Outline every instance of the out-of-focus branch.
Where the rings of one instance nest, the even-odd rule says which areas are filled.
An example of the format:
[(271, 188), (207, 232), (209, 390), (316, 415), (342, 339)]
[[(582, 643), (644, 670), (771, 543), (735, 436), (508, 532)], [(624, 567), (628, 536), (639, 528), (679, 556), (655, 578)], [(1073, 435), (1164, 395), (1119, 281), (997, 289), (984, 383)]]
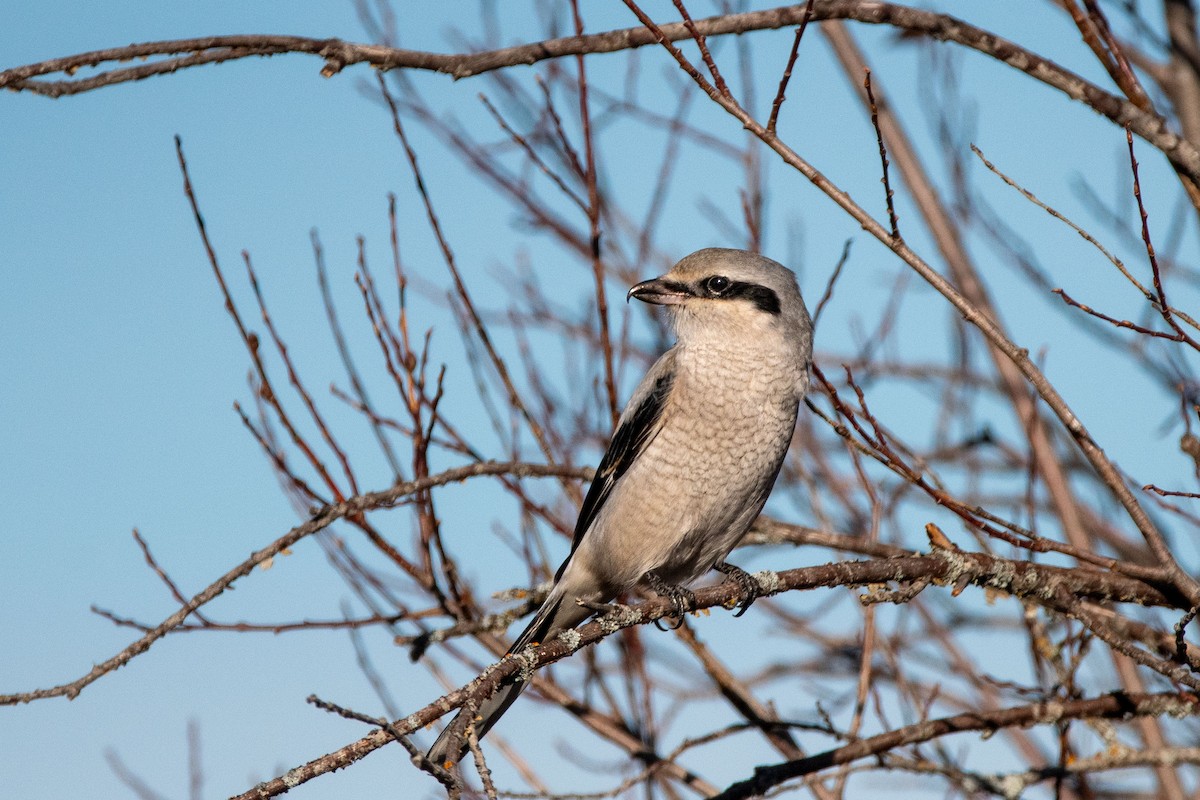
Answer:
[(1196, 12), (1192, 0), (1164, 0), (1165, 21), (1170, 43), (1170, 54), (1167, 71), (1168, 79), (1162, 86), (1170, 96), (1184, 136), (1193, 143), (1200, 143), (1200, 44), (1198, 40)]

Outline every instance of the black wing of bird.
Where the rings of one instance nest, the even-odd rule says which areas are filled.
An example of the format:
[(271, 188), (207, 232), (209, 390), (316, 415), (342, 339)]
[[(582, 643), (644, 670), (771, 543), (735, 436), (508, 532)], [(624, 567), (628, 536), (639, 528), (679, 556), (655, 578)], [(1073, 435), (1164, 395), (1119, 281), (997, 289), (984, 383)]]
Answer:
[(618, 481), (658, 433), (667, 398), (674, 380), (674, 350), (667, 352), (651, 369), (636, 390), (618, 424), (608, 448), (601, 461), (582, 505), (575, 529), (570, 554), (556, 574), (556, 580), (560, 578), (566, 566)]

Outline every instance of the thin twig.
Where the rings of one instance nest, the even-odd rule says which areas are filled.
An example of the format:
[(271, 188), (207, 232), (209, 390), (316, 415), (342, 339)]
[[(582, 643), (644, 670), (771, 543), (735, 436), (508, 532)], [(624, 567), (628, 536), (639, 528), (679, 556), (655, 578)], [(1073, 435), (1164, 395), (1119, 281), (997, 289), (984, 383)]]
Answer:
[(1148, 222), (1148, 215), (1143, 202), (1140, 183), (1138, 165), (1134, 150), (1132, 132), (1126, 127), (1126, 137), (1133, 181), (1133, 191), (1141, 222), (1141, 234), (1151, 269), (1154, 289), (1156, 297), (1155, 305), (1166, 323), (1176, 332), (1179, 341), (1185, 342), (1194, 349), (1200, 350), (1200, 343), (1191, 337), (1179, 324), (1167, 299), (1155, 250), (1150, 237)]
[(867, 96), (870, 113), (871, 122), (876, 134), (878, 148), (882, 166), (882, 174), (881, 181), (885, 189), (886, 206), (893, 238), (900, 239), (897, 217), (894, 206), (894, 193), (890, 186), (889, 173), (889, 162), (881, 128), (879, 124), (878, 109), (872, 87), (870, 69), (865, 69), (864, 74), (864, 88)]
[(101, 677), (117, 669), (147, 650), (196, 611), (226, 591), (238, 580), (248, 575), (258, 566), (304, 538), (324, 529), (338, 520), (376, 509), (393, 507), (418, 492), (479, 476), (507, 474), (518, 477), (556, 477), (561, 478), (590, 476), (590, 472), (577, 468), (521, 463), (504, 463), (484, 462), (451, 469), (423, 479), (399, 484), (383, 491), (368, 493), (326, 506), (308, 520), (253, 554), (247, 559), (231, 569), (196, 595), (152, 630), (114, 656), (93, 666), (86, 674), (76, 680), (49, 688), (0, 696), (0, 706), (21, 704), (40, 699), (63, 696), (73, 700), (84, 688)]
[(772, 106), (767, 128), (768, 132), (775, 133), (777, 121), (782, 105), (786, 98), (785, 94), (787, 86), (790, 80), (793, 68), (798, 56), (798, 50), (808, 24), (812, 17), (814, 0), (808, 0), (805, 6), (804, 14), (796, 31), (786, 65), (781, 77), (780, 82)]
[(711, 55), (704, 35), (693, 21), (682, 0), (672, 0), (683, 19), (683, 24), (699, 48), (702, 59), (714, 81), (717, 91), (726, 96), (730, 96), (729, 90)]
[(812, 318), (814, 330), (816, 329), (823, 312), (826, 306), (832, 298), (833, 291), (842, 271), (848, 260), (851, 251), (852, 239), (847, 239), (843, 245), (842, 252), (827, 282), (823, 293), (815, 308)]

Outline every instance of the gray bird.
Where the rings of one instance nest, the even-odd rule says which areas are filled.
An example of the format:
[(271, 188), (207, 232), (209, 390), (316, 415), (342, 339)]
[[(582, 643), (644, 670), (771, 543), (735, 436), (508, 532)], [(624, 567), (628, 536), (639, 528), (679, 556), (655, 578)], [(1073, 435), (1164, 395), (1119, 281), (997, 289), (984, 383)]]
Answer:
[[(711, 248), (686, 256), (663, 276), (634, 285), (627, 296), (668, 308), (677, 341), (650, 369), (627, 404), (581, 508), (571, 549), (544, 604), (510, 649), (510, 654), (580, 624), (594, 612), (586, 606), (606, 603), (641, 583), (670, 600), (679, 616), (695, 601), (687, 585), (715, 567), (738, 583), (742, 594), (739, 616), (757, 596), (757, 582), (746, 572), (724, 561), (760, 513), (776, 479), (793, 434), (800, 402), (808, 388), (813, 326), (792, 272), (773, 260), (742, 250)], [(482, 738), (526, 686), (525, 680), (505, 684), (478, 709), (474, 728)], [(465, 743), (452, 749), (451, 723), (428, 752), (431, 762), (448, 767), (465, 753)]]

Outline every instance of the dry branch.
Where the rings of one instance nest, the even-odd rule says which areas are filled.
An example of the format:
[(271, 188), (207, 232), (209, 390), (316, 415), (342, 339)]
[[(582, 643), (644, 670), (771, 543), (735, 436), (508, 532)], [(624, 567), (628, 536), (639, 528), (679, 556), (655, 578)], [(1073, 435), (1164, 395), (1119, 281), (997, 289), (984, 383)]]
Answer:
[[(655, 43), (660, 35), (667, 42), (691, 39), (694, 33), (708, 37), (775, 29), (804, 23), (806, 4), (695, 20), (691, 28), (684, 22), (660, 25), (656, 34), (640, 26), (584, 36), (565, 37), (473, 54), (444, 54), (325, 39), (272, 35), (233, 35), (153, 42), (93, 51), (0, 71), (0, 87), (58, 97), (177, 71), (189, 67), (250, 57), (296, 53), (320, 56), (325, 60), (322, 72), (327, 78), (354, 64), (367, 64), (379, 70), (410, 69), (440, 72), (459, 79), (516, 66), (575, 55), (618, 52)], [(889, 26), (940, 41), (954, 42), (998, 60), (1090, 107), (1120, 126), (1127, 127), (1165, 154), (1180, 171), (1200, 181), (1200, 150), (1170, 130), (1164, 119), (1097, 87), (1076, 74), (1008, 40), (951, 16), (875, 0), (816, 0), (810, 17), (814, 21), (846, 19), (866, 24)], [(170, 55), (166, 60), (113, 70), (77, 80), (37, 81), (40, 76), (98, 66), (107, 62), (149, 58)]]
[[(320, 706), (379, 730), (253, 789), (241, 797), (272, 797), (396, 741), (456, 799), (477, 790), (426, 763), (409, 736), (458, 707), (472, 708), (517, 675), (633, 765), (606, 794), (717, 795), (720, 790), (682, 757), (736, 735), (754, 737), (769, 759), (785, 759), (721, 794), (737, 798), (802, 777), (817, 798), (839, 797), (864, 769), (924, 771), (970, 792), (993, 790), (939, 740), (954, 732), (999, 730), (1022, 761), (1005, 786), (1053, 780), (1055, 795), (1072, 800), (1096, 796), (1088, 774), (1123, 765), (1141, 765), (1165, 797), (1182, 797), (1176, 765), (1200, 758), (1179, 736), (1195, 727), (1169, 718), (1195, 714), (1195, 697), (1185, 692), (1148, 693), (1145, 682), (1200, 689), (1198, 647), (1184, 638), (1200, 604), (1200, 588), (1169, 545), (1169, 521), (1148, 514), (1131, 478), (1119, 470), (1005, 326), (964, 243), (972, 217), (964, 145), (939, 114), (957, 205), (922, 161), (885, 92), (886, 70), (860, 85), (867, 63), (844, 21), (888, 26), (912, 39), (955, 42), (992, 58), (1086, 105), (1160, 149), (1183, 176), (1200, 176), (1200, 153), (1155, 112), (1130, 63), (1165, 86), (1150, 57), (1114, 36), (1094, 0), (1066, 2), (1086, 43), (1128, 100), (1109, 93), (1031, 51), (948, 15), (869, 0), (818, 0), (776, 9), (693, 20), (683, 0), (673, 0), (677, 22), (658, 25), (630, 0), (642, 27), (585, 35), (582, 4), (571, 2), (575, 36), (480, 52), (444, 54), (302, 37), (234, 36), (160, 42), (83, 54), (0, 72), (0, 86), (57, 97), (209, 63), (287, 53), (317, 55), (328, 77), (355, 63), (394, 73), (377, 83), (413, 178), (403, 214), (392, 197), (388, 217), (398, 311), (369, 266), (361, 237), (354, 281), (394, 398), (369, 399), (334, 310), (319, 242), (313, 241), (323, 302), (350, 389), (333, 394), (367, 422), (387, 463), (386, 478), (415, 477), (386, 491), (360, 495), (349, 451), (299, 374), (246, 255), (247, 276), (269, 336), (261, 343), (234, 304), (185, 170), (185, 190), (222, 295), (250, 360), (258, 417), (238, 411), (306, 520), (188, 600), (140, 538), (143, 556), (180, 608), (157, 626), (97, 612), (142, 634), (136, 642), (70, 684), (0, 697), (7, 705), (77, 693), (174, 631), (348, 629), (375, 625), (448, 689), (456, 685), (448, 668), (482, 676), (399, 720), (377, 674), (369, 674), (386, 714), (362, 714), (321, 701)], [(810, 545), (869, 558), (755, 575), (767, 595), (856, 586), (862, 590), (796, 594), (754, 607), (804, 652), (764, 663), (705, 644), (693, 623), (665, 639), (641, 627), (671, 612), (661, 599), (617, 607), (582, 628), (483, 668), (507, 649), (501, 631), (538, 604), (538, 587), (553, 568), (554, 536), (568, 537), (580, 479), (583, 447), (601, 446), (618, 411), (620, 370), (649, 359), (607, 294), (668, 254), (656, 243), (658, 217), (672, 190), (694, 173), (686, 147), (740, 168), (744, 175), (728, 210), (705, 196), (699, 206), (725, 237), (762, 246), (767, 195), (766, 146), (907, 264), (852, 352), (819, 353), (818, 362), (851, 364), (836, 384), (815, 368), (814, 415), (803, 417), (775, 499), (811, 511), (811, 527), (761, 518), (745, 545)], [(495, 255), (511, 278), (506, 308), (471, 293), (480, 264), (459, 263), (437, 208), (439, 170), (422, 168), (412, 131), (420, 125), (589, 277), (586, 303), (574, 304), (542, 287), (536, 265)], [(881, 171), (888, 219), (875, 219), (776, 134), (805, 23), (817, 20), (868, 113)], [(367, 546), (325, 535), (316, 540), (361, 605), (344, 618), (267, 624), (219, 623), (196, 612), (258, 565), (340, 519), (365, 533)], [(1169, 337), (1196, 347), (1181, 325), (1196, 326), (1182, 309), (1199, 274), (1170, 253), (1182, 236), (1156, 215), (1153, 246), (1139, 182), (1133, 192), (1143, 225), (1124, 242), (1145, 249), (1152, 279), (1141, 283), (1113, 257), (1147, 302), (1138, 321), (1092, 315), (1120, 327), (1134, 359)], [(442, 535), (437, 485), (490, 474), (516, 502), (518, 514), (496, 523), (495, 538), (528, 566), (497, 612), (480, 599), (478, 542)], [(460, 324), (465, 357), (496, 440), (480, 445), (442, 411), (443, 381), (429, 337), (411, 330), (409, 291), (449, 302)], [(619, 117), (666, 137), (648, 211), (622, 207), (622, 191), (606, 184), (605, 133)], [(885, 353), (915, 271), (948, 302), (953, 355), (935, 363)], [(676, 109), (645, 108), (635, 99), (648, 57), (630, 56), (625, 95), (604, 87), (584, 56), (625, 51), (658, 42), (703, 93), (681, 90)], [(491, 76), (485, 105), (500, 133), (465, 127), (424, 98), (404, 70)], [(757, 121), (749, 47), (717, 48), (713, 38), (799, 24), (784, 66), (784, 38), (771, 62), (783, 70), (765, 126)], [(845, 703), (831, 713), (814, 702), (818, 722), (793, 722), (774, 708), (771, 682), (800, 674), (836, 682)], [(1183, 450), (1193, 456), (1200, 392), (1182, 355), (1156, 366), (1174, 424), (1185, 427)], [(483, 746), (465, 729), (485, 797), (509, 793), (491, 777), (502, 756), (537, 793), (550, 794), (531, 760), (496, 734)], [(400, 258), (400, 245), (419, 203), (448, 271), (449, 292)], [(973, 652), (957, 637), (985, 630), (1028, 648), (1033, 679), (994, 675), (986, 653)], [(939, 420), (927, 438), (913, 419), (871, 411), (883, 380), (927, 394)], [(889, 166), (949, 271), (900, 238)], [(955, 513), (978, 552), (959, 549), (930, 523), (931, 552), (910, 551), (911, 519)], [(847, 245), (816, 308), (817, 319), (857, 279)], [(366, 512), (403, 504), (411, 518), (411, 542), (380, 532)], [(680, 711), (697, 698), (716, 698), (726, 718), (679, 731)], [(728, 127), (688, 120), (695, 100), (706, 96), (735, 118)], [(361, 5), (368, 27), (380, 42), (393, 42), (386, 6)], [(993, 612), (957, 598), (972, 586), (1018, 601)], [(570, 347), (561, 376), (535, 344), (547, 332)], [(701, 609), (732, 605), (740, 591), (725, 584), (697, 591)], [(1185, 70), (1196, 37), (1171, 26), (1174, 67)], [(827, 623), (846, 600), (865, 609), (863, 627)], [(805, 753), (793, 726), (833, 738), (825, 753)], [(430, 475), (430, 448), (475, 464)], [(1142, 737), (1140, 757), (1122, 759), (1114, 745), (1132, 730)], [(1017, 422), (997, 435), (987, 421), (999, 402)], [(524, 477), (559, 477), (549, 496), (532, 493)], [(544, 61), (531, 85), (509, 68)], [(1197, 520), (1184, 504), (1161, 506), (1189, 526)], [(287, 369), (288, 381), (273, 385), (264, 358)], [(533, 444), (551, 465), (528, 465), (520, 455)], [(1033, 266), (1034, 289), (1050, 292), (1049, 271)], [(663, 676), (663, 663), (691, 670), (685, 683)], [(586, 768), (590, 751), (572, 741), (572, 758)], [(536, 670), (572, 655), (571, 669)], [(1185, 501), (1200, 494), (1149, 488)], [(1172, 108), (1188, 131), (1196, 115)], [(77, 78), (77, 70), (106, 65), (110, 70)], [(503, 453), (507, 463), (483, 462), (483, 453)], [(1018, 185), (1025, 198), (1066, 220)], [(1173, 333), (1155, 331), (1155, 313)], [(588, 646), (613, 635), (600, 653)]]
[(1072, 720), (1101, 719), (1127, 719), (1133, 717), (1192, 716), (1199, 702), (1194, 695), (1172, 693), (1142, 694), (1115, 693), (1095, 698), (1026, 705), (995, 711), (972, 712), (918, 723), (871, 737), (806, 758), (757, 769), (753, 778), (734, 784), (717, 796), (714, 800), (742, 800), (761, 795), (784, 782), (813, 773), (825, 768), (956, 733), (972, 731), (992, 732), (1006, 728), (1059, 723)]
[(0, 695), (0, 705), (14, 705), (52, 697), (64, 696), (72, 700), (89, 684), (124, 665), (148, 649), (196, 611), (219, 596), (255, 568), (308, 536), (323, 530), (336, 521), (377, 509), (393, 507), (414, 494), (439, 486), (463, 481), (476, 476), (557, 477), (589, 478), (592, 472), (588, 469), (521, 463), (484, 462), (451, 469), (422, 479), (401, 483), (387, 490), (363, 494), (320, 509), (307, 521), (295, 527), (230, 570), (193, 597), (183, 606), (153, 629), (114, 656), (98, 664), (78, 679), (46, 689)]
[[(1007, 593), (1019, 598), (1056, 607), (1062, 596), (1089, 597), (1106, 602), (1132, 602), (1152, 605), (1167, 604), (1166, 597), (1149, 586), (1119, 576), (1077, 569), (1071, 570), (1005, 560), (982, 554), (936, 548), (930, 555), (835, 563), (777, 572), (765, 571), (754, 574), (764, 596), (832, 587), (850, 587), (919, 581), (951, 587), (958, 593), (969, 584)], [(613, 606), (613, 611), (573, 631), (500, 660), (471, 683), (444, 696), (400, 720), (396, 720), (389, 731), (377, 731), (334, 752), (298, 766), (279, 777), (257, 786), (234, 800), (260, 799), (277, 796), (313, 778), (346, 767), (393, 740), (396, 735), (407, 735), (425, 727), (463, 704), (478, 705), (492, 695), (501, 683), (563, 659), (619, 631), (651, 623), (672, 615), (673, 607), (667, 599), (655, 599), (633, 606)], [(741, 588), (732, 582), (696, 590), (696, 609), (733, 608), (741, 598)], [(1175, 706), (1145, 704), (1143, 713), (1168, 713), (1191, 701), (1174, 694), (1161, 696), (1175, 699)], [(1030, 724), (1046, 719), (1030, 717)]]

